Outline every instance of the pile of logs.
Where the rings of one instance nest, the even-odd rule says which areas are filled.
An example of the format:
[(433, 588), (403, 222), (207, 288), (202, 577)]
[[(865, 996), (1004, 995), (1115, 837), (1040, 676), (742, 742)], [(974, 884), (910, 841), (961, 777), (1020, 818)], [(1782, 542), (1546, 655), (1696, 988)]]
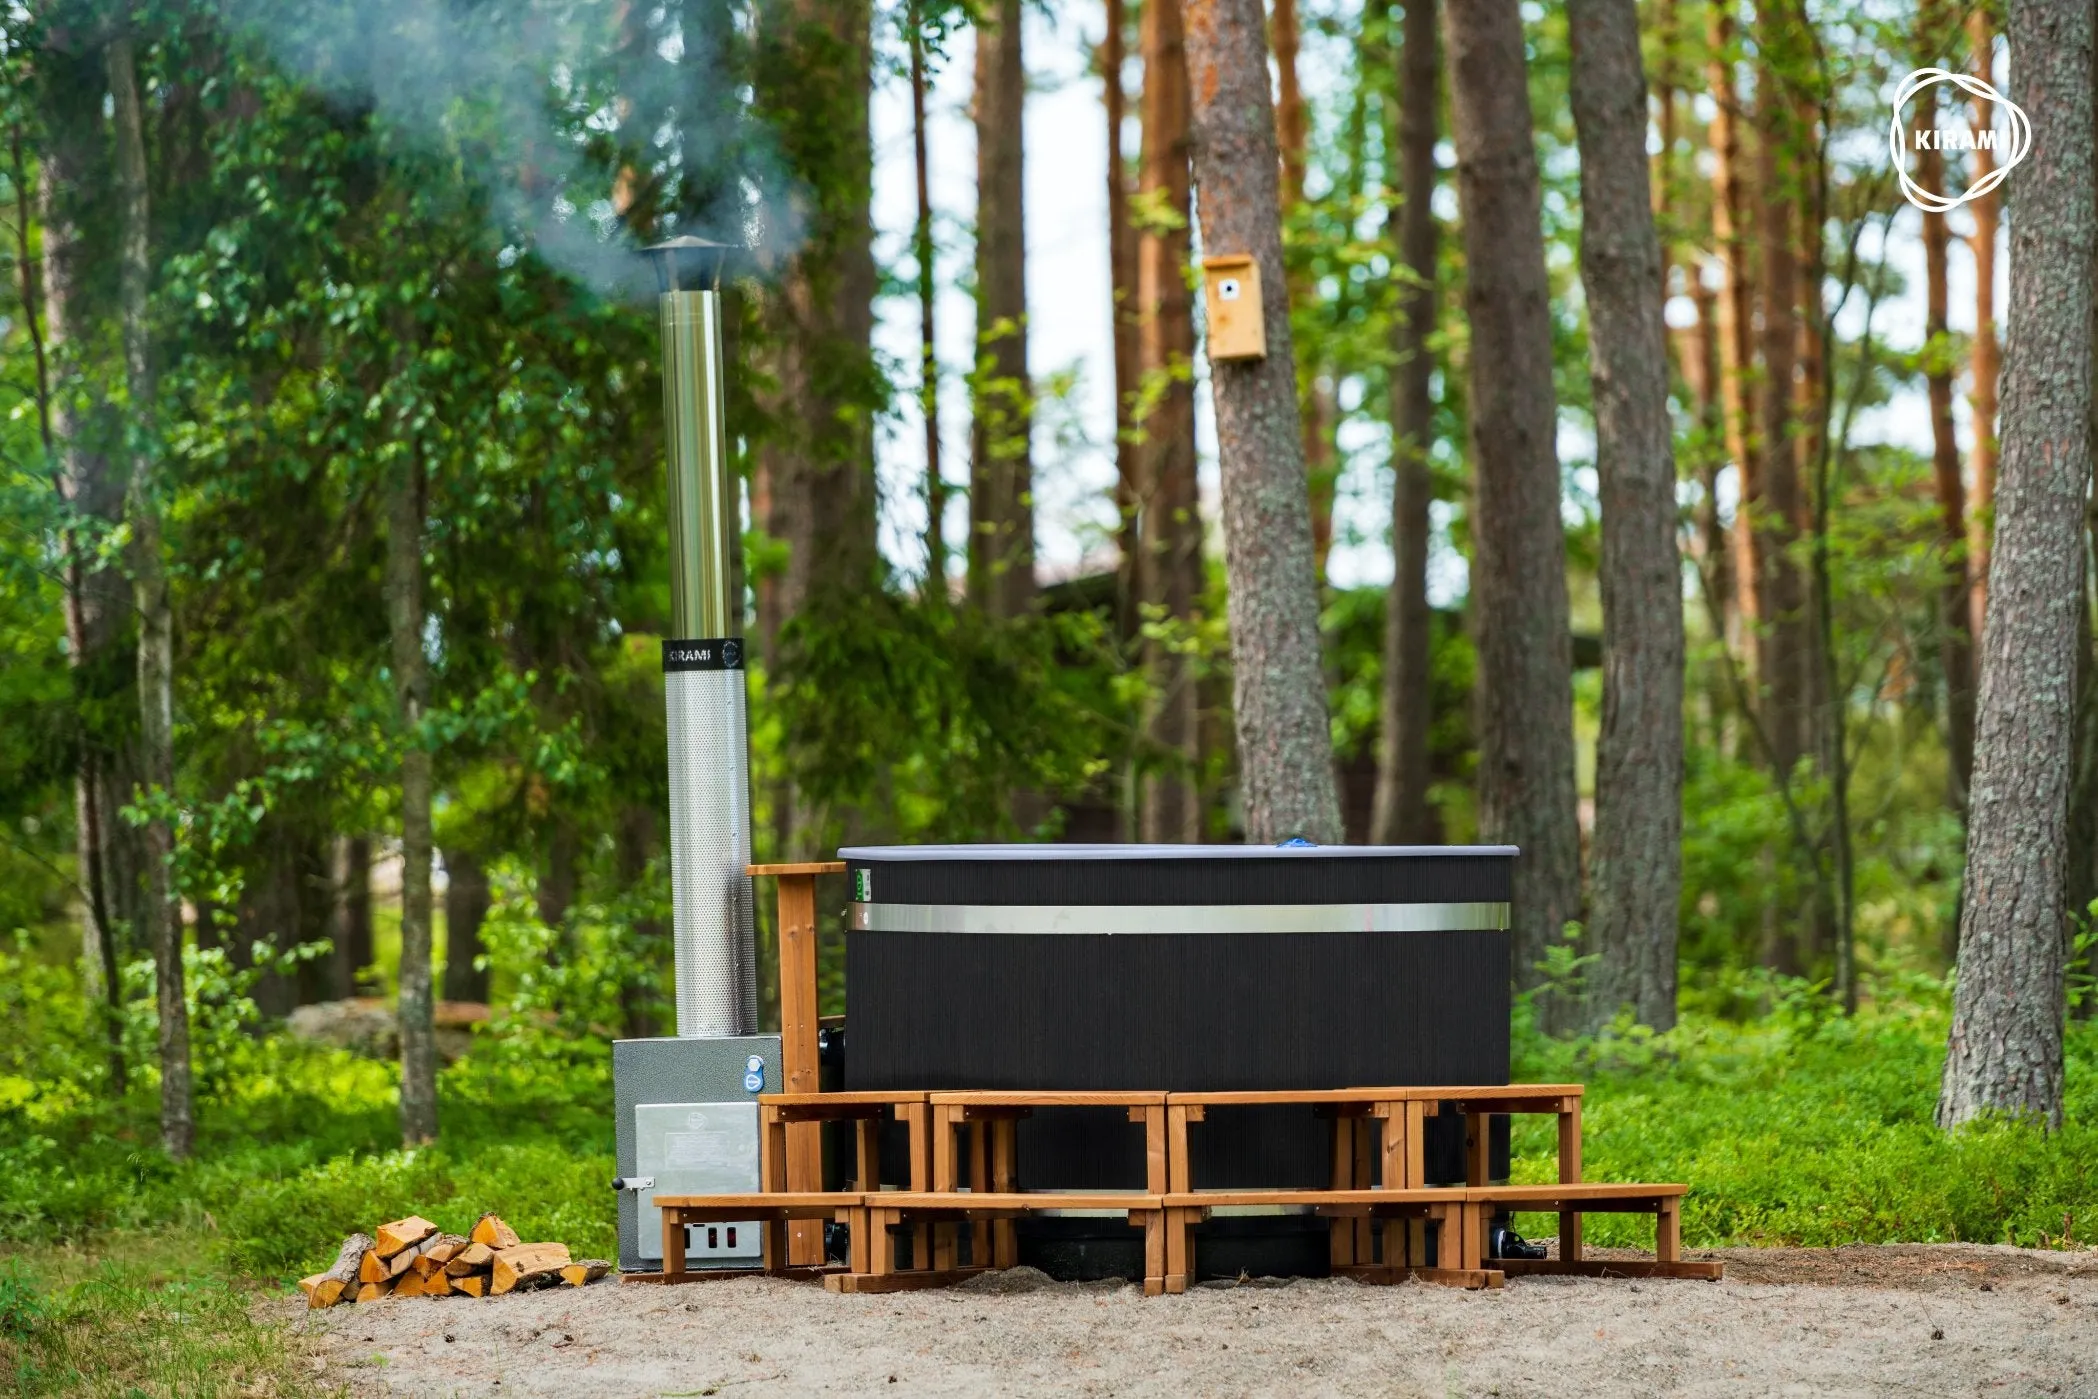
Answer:
[(444, 1233), (432, 1222), (415, 1215), (378, 1226), (376, 1238), (360, 1232), (345, 1238), (334, 1266), (299, 1281), (311, 1308), (319, 1309), (350, 1301), (367, 1302), (388, 1296), (498, 1296), (512, 1291), (560, 1285), (583, 1286), (606, 1275), (611, 1265), (603, 1260), (573, 1260), (564, 1243), (526, 1243), (496, 1214), (483, 1214), (466, 1237)]

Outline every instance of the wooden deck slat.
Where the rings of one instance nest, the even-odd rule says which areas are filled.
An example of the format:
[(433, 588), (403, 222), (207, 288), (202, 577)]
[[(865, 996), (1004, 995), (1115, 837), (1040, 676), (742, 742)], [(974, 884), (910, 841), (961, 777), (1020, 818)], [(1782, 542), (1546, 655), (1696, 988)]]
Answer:
[(1551, 1101), (1584, 1095), (1582, 1084), (1514, 1084), (1510, 1085), (1421, 1086), (1368, 1086), (1333, 1089), (1281, 1090), (1230, 1090), (1168, 1093), (1166, 1100), (1172, 1105), (1216, 1105), (1323, 1104), (1389, 1101), (1432, 1101), (1453, 1100), (1462, 1102)]
[(1463, 1186), (1443, 1189), (1382, 1190), (1378, 1189), (1262, 1189), (1177, 1192), (1164, 1197), (1168, 1208), (1207, 1208), (1223, 1206), (1420, 1205), (1464, 1203), (1467, 1193)]
[(869, 1197), (869, 1202), (885, 1209), (978, 1211), (995, 1210), (1025, 1213), (1046, 1210), (1156, 1210), (1164, 1207), (1164, 1196), (1143, 1193), (1035, 1192), (913, 1192), (887, 1191)]
[(933, 1105), (1000, 1107), (1095, 1106), (1162, 1106), (1169, 1100), (1166, 1091), (1044, 1090), (955, 1090), (932, 1092), (929, 1096)]
[(761, 1211), (778, 1208), (842, 1208), (860, 1205), (865, 1197), (858, 1192), (752, 1192), (748, 1193), (716, 1194), (656, 1195), (653, 1201), (658, 1208), (699, 1209), (740, 1209)]
[(775, 877), (838, 874), (846, 872), (847, 866), (841, 861), (808, 862), (765, 864), (751, 864), (746, 866), (745, 874), (752, 877)]
[(1690, 1188), (1683, 1183), (1630, 1183), (1576, 1182), (1532, 1185), (1489, 1185), (1466, 1187), (1466, 1198), (1483, 1202), (1520, 1204), (1531, 1202), (1558, 1201), (1580, 1202), (1582, 1209), (1589, 1209), (1589, 1201), (1640, 1200), (1654, 1201), (1685, 1196)]

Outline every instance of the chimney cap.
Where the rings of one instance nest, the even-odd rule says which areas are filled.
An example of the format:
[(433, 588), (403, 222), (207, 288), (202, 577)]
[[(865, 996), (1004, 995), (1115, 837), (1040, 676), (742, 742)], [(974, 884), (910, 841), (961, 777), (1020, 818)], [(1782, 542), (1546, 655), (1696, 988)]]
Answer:
[(645, 251), (655, 265), (660, 290), (665, 293), (683, 290), (718, 290), (728, 255), (736, 250), (734, 246), (691, 235), (680, 235), (648, 247)]

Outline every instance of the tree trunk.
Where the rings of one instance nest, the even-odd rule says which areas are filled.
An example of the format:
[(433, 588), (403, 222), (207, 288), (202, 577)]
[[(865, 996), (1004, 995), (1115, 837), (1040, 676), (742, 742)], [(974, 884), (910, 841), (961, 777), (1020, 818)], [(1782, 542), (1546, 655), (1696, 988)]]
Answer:
[(1136, 237), (1130, 218), (1130, 190), (1123, 138), (1128, 111), (1123, 75), (1126, 58), (1126, 15), (1123, 0), (1105, 0), (1106, 32), (1099, 52), (1107, 130), (1107, 203), (1110, 264), (1116, 479), (1117, 542), (1118, 546), (1116, 614), (1117, 631), (1125, 642), (1136, 635), (1140, 537), (1140, 449), (1132, 434), (1132, 406), (1140, 380)]
[[(1967, 202), (1975, 226), (1970, 241), (1975, 280), (1975, 327), (1971, 351), (1971, 402), (1973, 430), (1970, 495), (1967, 509), (1970, 655), (1978, 654), (1987, 599), (1991, 526), (1998, 455), (1997, 437), (1998, 391), (2001, 355), (1995, 307), (1995, 290), (2001, 204), (2001, 190)], [(1994, 45), (1989, 8), (1977, 6), (1967, 19), (1975, 76), (1992, 82)], [(1979, 149), (1973, 152), (1969, 188), (1995, 171), (1994, 151)], [(1976, 99), (1970, 119), (1978, 131), (1992, 128), (1996, 104)]]
[[(1953, 416), (1953, 359), (1948, 319), (1949, 231), (1945, 214), (1926, 210), (1921, 214), (1926, 271), (1926, 339), (1924, 363), (1934, 448), (1933, 463), (1940, 518), (1943, 581), (1940, 586), (1939, 649), (1947, 696), (1947, 744), (1950, 770), (1948, 799), (1954, 810), (1964, 812), (1973, 756), (1974, 700), (1965, 554), (1964, 485)], [(1928, 192), (1943, 193), (1945, 164), (1942, 152), (1928, 147), (1917, 151), (1917, 183)], [(1936, 88), (1925, 88), (1914, 100), (1913, 130), (1934, 130), (1938, 107)]]
[(1031, 456), (1032, 391), (1027, 355), (1023, 165), (1023, 121), (1026, 75), (1022, 57), (1022, 0), (987, 2), (976, 40), (974, 116), (978, 147), (977, 278), (977, 364), (973, 380), (969, 571), (971, 600), (996, 617), (1016, 617), (1029, 609), (1035, 591)]
[[(1471, 373), (1470, 436), (1476, 479), (1470, 612), (1478, 649), (1478, 808), (1481, 839), (1520, 846), (1512, 908), (1516, 983), (1536, 986), (1545, 952), (1580, 915), (1581, 883), (1572, 711), (1570, 634), (1547, 276), (1521, 13), (1515, 0), (1448, 0), (1445, 9), (1460, 206), (1464, 230)], [(1651, 275), (1637, 293), (1652, 296)]]
[(1438, 139), (1440, 57), (1435, 0), (1406, 0), (1402, 25), (1395, 148), (1398, 180), (1388, 224), (1394, 235), (1397, 263), (1402, 269), (1393, 321), (1390, 381), (1394, 479), (1392, 538), (1394, 576), (1387, 602), (1380, 723), (1381, 735), (1371, 837), (1373, 843), (1430, 844), (1440, 839), (1439, 823), (1429, 804), (1433, 616), (1426, 596), (1432, 480), (1428, 457), (1434, 434), (1433, 353), (1428, 343), (1438, 320), (1437, 227), (1431, 203), (1436, 182), (1435, 147)]
[(942, 472), (939, 406), (939, 369), (936, 338), (936, 251), (929, 177), (926, 56), (922, 26), (922, 5), (913, 0), (909, 39), (914, 165), (917, 203), (913, 245), (920, 316), (920, 407), (924, 422), (927, 515), (925, 546), (927, 551), (926, 596), (945, 600), (947, 553), (943, 532), (948, 493)]
[(1778, 781), (1789, 782), (1800, 759), (1812, 752), (1808, 670), (1811, 655), (1802, 578), (1791, 552), (1803, 513), (1795, 436), (1799, 331), (1799, 269), (1793, 222), (1796, 203), (1806, 196), (1790, 102), (1773, 50), (1783, 51), (1789, 41), (1784, 18), (1773, 15), (1758, 25), (1765, 58), (1758, 71), (1758, 172), (1761, 189), (1761, 367), (1757, 469), (1743, 498), (1746, 508), (1756, 617), (1761, 629), (1758, 677), (1763, 698), (1763, 720)]
[(426, 507), (424, 467), (419, 453), (398, 469), (387, 486), (388, 528), (385, 580), (401, 756), (402, 865), (398, 1017), (400, 1026), (402, 1076), (400, 1102), (403, 1143), (408, 1148), (434, 1140), (438, 1132), (431, 974), (432, 932), (432, 756), (422, 729), (428, 690), (424, 635), (423, 533)]
[(1756, 454), (1752, 448), (1748, 379), (1754, 362), (1751, 344), (1754, 293), (1745, 228), (1746, 201), (1740, 145), (1740, 99), (1736, 68), (1738, 39), (1734, 0), (1713, 0), (1709, 15), (1707, 77), (1715, 111), (1707, 130), (1713, 158), (1712, 197), (1713, 244), (1722, 279), (1714, 306), (1718, 349), (1721, 437), (1736, 472), (1735, 522), (1729, 538), (1730, 564), (1726, 576), (1732, 585), (1726, 610), (1738, 633), (1730, 639), (1750, 677), (1759, 674), (1754, 560), (1750, 542), (1749, 513), (1743, 503), (1758, 491)]
[(1599, 1025), (1627, 1004), (1641, 1023), (1665, 1030), (1675, 1023), (1677, 921), (1681, 879), (1682, 697), (1684, 638), (1667, 339), (1658, 293), (1663, 268), (1648, 185), (1646, 89), (1635, 0), (1572, 0), (1569, 9), (1572, 103), (1579, 143), (1582, 217), (1581, 272), (1588, 305), (1601, 517), (1604, 696), (1596, 763), (1596, 809), (1592, 861), (1592, 946), (1600, 956), (1591, 1012)]
[(868, 127), (872, 35), (867, 0), (777, 0), (764, 12), (759, 65), (761, 97), (790, 172), (809, 190), (823, 192), (804, 211), (803, 241), (766, 306), (778, 391), (771, 404), (784, 429), (763, 450), (767, 489), (765, 529), (787, 547), (786, 570), (774, 581), (761, 623), (770, 664), (778, 667), (777, 629), (791, 619), (834, 600), (856, 598), (874, 584), (879, 565), (872, 425), (882, 389), (870, 348), (877, 274), (871, 248), (871, 139)]
[[(66, 350), (67, 312), (81, 268), (70, 204), (93, 159), (80, 140), (80, 113), (65, 110), (48, 115), (49, 138), (42, 150), (34, 216), (20, 124), (11, 129), (12, 173), (16, 191), (16, 250), (24, 321), (33, 345), (38, 435), (59, 496), (76, 515), (110, 520), (122, 509), (105, 457), (78, 444), (72, 394), (59, 392), (53, 360)], [(105, 1036), (112, 1097), (125, 1096), (129, 1070), (122, 1049), (122, 1000), (115, 902), (108, 878), (110, 845), (117, 816), (105, 803), (108, 760), (94, 734), (82, 725), (75, 773), (76, 869), (81, 896), (83, 989)], [(87, 566), (76, 534), (68, 530), (64, 542), (66, 636), (76, 713), (86, 709), (97, 673), (108, 669), (112, 624), (122, 613), (108, 596), (118, 578)], [(43, 258), (39, 264), (30, 243), (32, 223), (42, 222)]]
[(482, 953), (481, 930), (492, 904), (489, 876), (478, 855), (461, 847), (444, 851), (447, 884), (444, 900), (447, 951), (442, 987), (445, 1001), (486, 1003), (489, 992), (489, 971), (474, 965)]
[(558, 812), (548, 820), (535, 888), (535, 911), (540, 922), (559, 933), (565, 947), (568, 916), (577, 898), (580, 854), (579, 834), (572, 819)]
[[(1304, 199), (1309, 120), (1298, 72), (1300, 29), (1296, 0), (1273, 0), (1270, 22), (1276, 74), (1276, 127), (1281, 166), (1281, 215), (1285, 226)], [(1331, 394), (1322, 387), (1322, 366), (1311, 358), (1309, 346), (1299, 368), (1300, 435), (1308, 482), (1315, 568), (1323, 580), (1331, 544), (1336, 478), (1330, 420)], [(1292, 305), (1307, 304), (1315, 294), (1301, 276), (1292, 278), (1288, 295)]]
[[(171, 803), (175, 792), (172, 698), (172, 614), (162, 540), (161, 501), (150, 425), (155, 392), (151, 369), (147, 303), (151, 276), (146, 158), (132, 37), (123, 33), (112, 39), (105, 53), (116, 139), (121, 234), (119, 259), (120, 315), (133, 444), (125, 506), (138, 633), (141, 777), (146, 794)], [(145, 822), (148, 893), (144, 928), (155, 959), (163, 1146), (177, 1160), (190, 1155), (194, 1132), (189, 1032), (184, 980), (181, 898), (176, 879), (174, 825), (164, 810)]]
[(332, 939), (335, 952), (335, 995), (345, 1000), (360, 994), (360, 979), (374, 961), (370, 882), (371, 845), (368, 838), (360, 836), (336, 837), (331, 861), (335, 901)]
[[(1142, 9), (1139, 41), (1144, 65), (1140, 201), (1160, 216), (1146, 223), (1137, 240), (1136, 313), (1139, 394), (1145, 409), (1137, 429), (1138, 598), (1144, 613), (1183, 627), (1193, 619), (1203, 593), (1203, 533), (1197, 485), (1192, 370), (1195, 342), (1191, 296), (1186, 281), (1190, 243), (1190, 149), (1188, 75), (1180, 0), (1150, 0)], [(1145, 720), (1146, 751), (1138, 806), (1139, 839), (1155, 842), (1195, 842), (1202, 838), (1202, 809), (1198, 784), (1200, 704), (1195, 668), (1184, 648), (1152, 634), (1142, 645), (1151, 706)]]
[(2061, 1121), (2064, 888), (2078, 606), (2083, 593), (2083, 513), (2091, 469), (2093, 176), (2091, 0), (2013, 0), (2008, 10), (2014, 99), (2032, 119), (2032, 167), (2017, 182), (2011, 222), (2011, 342), (2007, 351), (1989, 612), (1985, 628), (1957, 984), (1937, 1120), (1947, 1128), (1991, 1112), (2026, 1115), (2056, 1126)]
[(1319, 607), (1281, 242), (1276, 135), (1260, 0), (1194, 0), (1184, 8), (1195, 164), (1204, 247), (1213, 255), (1248, 255), (1258, 266), (1267, 354), (1258, 360), (1210, 360), (1218, 435), (1239, 767), (1247, 839), (1260, 844), (1297, 837), (1328, 845), (1342, 838), (1320, 652)]

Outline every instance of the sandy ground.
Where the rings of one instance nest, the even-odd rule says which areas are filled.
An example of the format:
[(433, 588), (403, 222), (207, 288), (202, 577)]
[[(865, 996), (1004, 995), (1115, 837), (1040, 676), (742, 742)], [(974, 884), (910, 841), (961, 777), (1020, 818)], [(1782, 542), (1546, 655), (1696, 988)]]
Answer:
[(286, 1302), (281, 1315), (316, 1333), (319, 1378), (362, 1395), (737, 1396), (780, 1393), (1034, 1395), (2052, 1395), (2098, 1395), (2098, 1255), (1950, 1245), (1700, 1253), (1729, 1263), (1725, 1282), (1517, 1279), (1499, 1292), (1469, 1293), (1416, 1283), (1380, 1288), (1337, 1279), (1204, 1285), (1183, 1296), (1147, 1300), (1126, 1284), (1057, 1284), (1030, 1269), (980, 1277), (953, 1290), (838, 1297), (814, 1285), (752, 1278), (679, 1287), (604, 1284), (487, 1299), (390, 1300), (310, 1314)]

